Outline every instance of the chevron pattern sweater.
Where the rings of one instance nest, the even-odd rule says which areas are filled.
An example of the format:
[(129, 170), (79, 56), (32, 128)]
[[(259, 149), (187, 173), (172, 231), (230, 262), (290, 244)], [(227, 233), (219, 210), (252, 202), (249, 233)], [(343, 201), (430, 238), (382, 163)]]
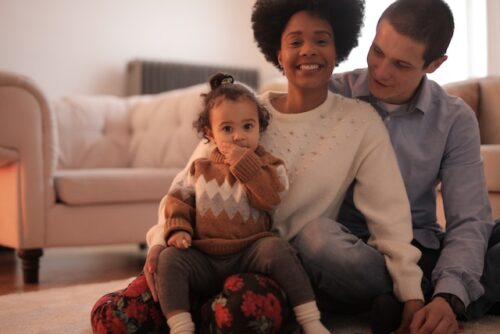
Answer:
[(231, 166), (224, 163), (224, 157), (217, 149), (213, 150), (209, 158), (202, 158), (194, 161), (189, 168), (183, 171), (181, 175), (176, 178), (167, 195), (165, 210), (166, 223), (164, 229), (166, 241), (175, 231), (185, 231), (192, 235), (193, 241), (193, 246), (209, 254), (216, 255), (232, 254), (241, 250), (259, 238), (276, 235), (270, 232), (271, 226), (270, 213), (280, 201), (280, 196), (288, 187), (288, 183), (285, 166), (281, 160), (274, 157), (259, 146), (255, 152), (248, 150), (236, 164)]

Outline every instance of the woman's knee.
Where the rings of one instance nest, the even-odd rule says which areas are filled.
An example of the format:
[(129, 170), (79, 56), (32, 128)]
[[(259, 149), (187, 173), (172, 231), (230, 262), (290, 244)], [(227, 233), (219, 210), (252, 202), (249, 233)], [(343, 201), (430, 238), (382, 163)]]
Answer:
[(345, 261), (352, 262), (349, 256), (344, 253), (353, 247), (357, 242), (362, 241), (352, 234), (349, 231), (345, 226), (327, 218), (319, 218), (308, 223), (291, 242), (292, 246), (296, 249), (300, 257), (304, 262), (309, 261), (315, 262), (320, 261)]
[[(370, 288), (379, 285), (379, 281), (384, 283), (384, 288), (387, 280), (387, 272), (383, 255), (375, 249), (354, 235), (344, 226), (331, 220), (322, 218), (309, 223), (291, 243), (297, 250), (304, 267), (315, 283), (327, 286), (337, 286), (335, 282), (343, 282), (343, 288), (347, 288), (354, 281), (366, 282)], [(374, 280), (374, 284), (369, 283)]]

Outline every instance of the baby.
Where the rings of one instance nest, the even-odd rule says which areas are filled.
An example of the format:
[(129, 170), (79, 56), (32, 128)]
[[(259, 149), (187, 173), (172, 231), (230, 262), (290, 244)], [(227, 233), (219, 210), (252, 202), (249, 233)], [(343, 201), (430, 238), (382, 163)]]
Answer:
[[(190, 315), (189, 292), (217, 293), (228, 276), (243, 272), (260, 272), (269, 276), (281, 285), (294, 309), (297, 320), (306, 334), (330, 333), (320, 322), (320, 315), (308, 277), (290, 244), (271, 231), (271, 214), (288, 188), (288, 179), (283, 161), (266, 152), (259, 144), (260, 133), (266, 130), (270, 118), (269, 113), (259, 102), (253, 93), (243, 85), (235, 83), (232, 76), (219, 72), (210, 79), (211, 92), (204, 94), (204, 108), (194, 125), (204, 138), (216, 145), (209, 158), (197, 159), (176, 177), (167, 195), (165, 210), (165, 239), (168, 247), (160, 254), (157, 279), (160, 304), (172, 334), (194, 333), (195, 327)], [(242, 328), (240, 332), (249, 332), (249, 328)]]

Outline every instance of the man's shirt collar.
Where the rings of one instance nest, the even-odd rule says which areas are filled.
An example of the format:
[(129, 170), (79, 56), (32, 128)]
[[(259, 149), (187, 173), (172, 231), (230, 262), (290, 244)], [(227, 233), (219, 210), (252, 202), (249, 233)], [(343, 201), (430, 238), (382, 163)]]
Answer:
[[(410, 112), (417, 110), (426, 113), (431, 108), (432, 102), (432, 88), (429, 80), (425, 74), (420, 84), (411, 100), (409, 101), (407, 111)], [(357, 73), (358, 74), (357, 78), (353, 81), (352, 92), (352, 97), (368, 102), (375, 106), (378, 99), (371, 95), (368, 85), (368, 70), (366, 69)]]

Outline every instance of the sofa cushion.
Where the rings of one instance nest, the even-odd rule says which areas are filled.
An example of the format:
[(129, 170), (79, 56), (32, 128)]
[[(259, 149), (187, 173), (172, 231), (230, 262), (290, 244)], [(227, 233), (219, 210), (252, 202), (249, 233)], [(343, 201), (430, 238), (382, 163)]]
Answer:
[(481, 81), (481, 91), (480, 104), (481, 114), (479, 120), (479, 124), (482, 144), (500, 144), (500, 110), (499, 112), (500, 104), (500, 77), (489, 77)]
[(135, 103), (130, 112), (132, 133), (130, 149), (131, 167), (148, 167), (183, 168), (200, 140), (192, 124), (202, 109), (202, 98), (200, 94), (208, 91), (208, 84), (200, 84), (182, 89), (174, 90), (159, 94), (148, 100), (143, 100)]
[(109, 168), (128, 167), (129, 160), (130, 128), (128, 114), (130, 106), (130, 100), (122, 97), (106, 96), (71, 96), (52, 100), (52, 106), (57, 121), (58, 147), (58, 169), (86, 168)]
[(449, 95), (457, 96), (461, 98), (469, 105), (476, 115), (477, 119), (480, 117), (479, 112), (479, 99), (480, 101), (479, 92), (479, 81), (475, 80), (469, 80), (451, 83), (444, 85), (443, 87)]
[(56, 171), (55, 180), (55, 185), (57, 201), (70, 205), (102, 204), (109, 203), (119, 203), (157, 201), (158, 203), (167, 192), (173, 179), (180, 169), (125, 168), (121, 169), (95, 169), (61, 170)]
[(484, 165), (485, 177), (487, 188), (489, 192), (500, 192), (500, 145), (481, 145), (481, 154), (483, 159)]

